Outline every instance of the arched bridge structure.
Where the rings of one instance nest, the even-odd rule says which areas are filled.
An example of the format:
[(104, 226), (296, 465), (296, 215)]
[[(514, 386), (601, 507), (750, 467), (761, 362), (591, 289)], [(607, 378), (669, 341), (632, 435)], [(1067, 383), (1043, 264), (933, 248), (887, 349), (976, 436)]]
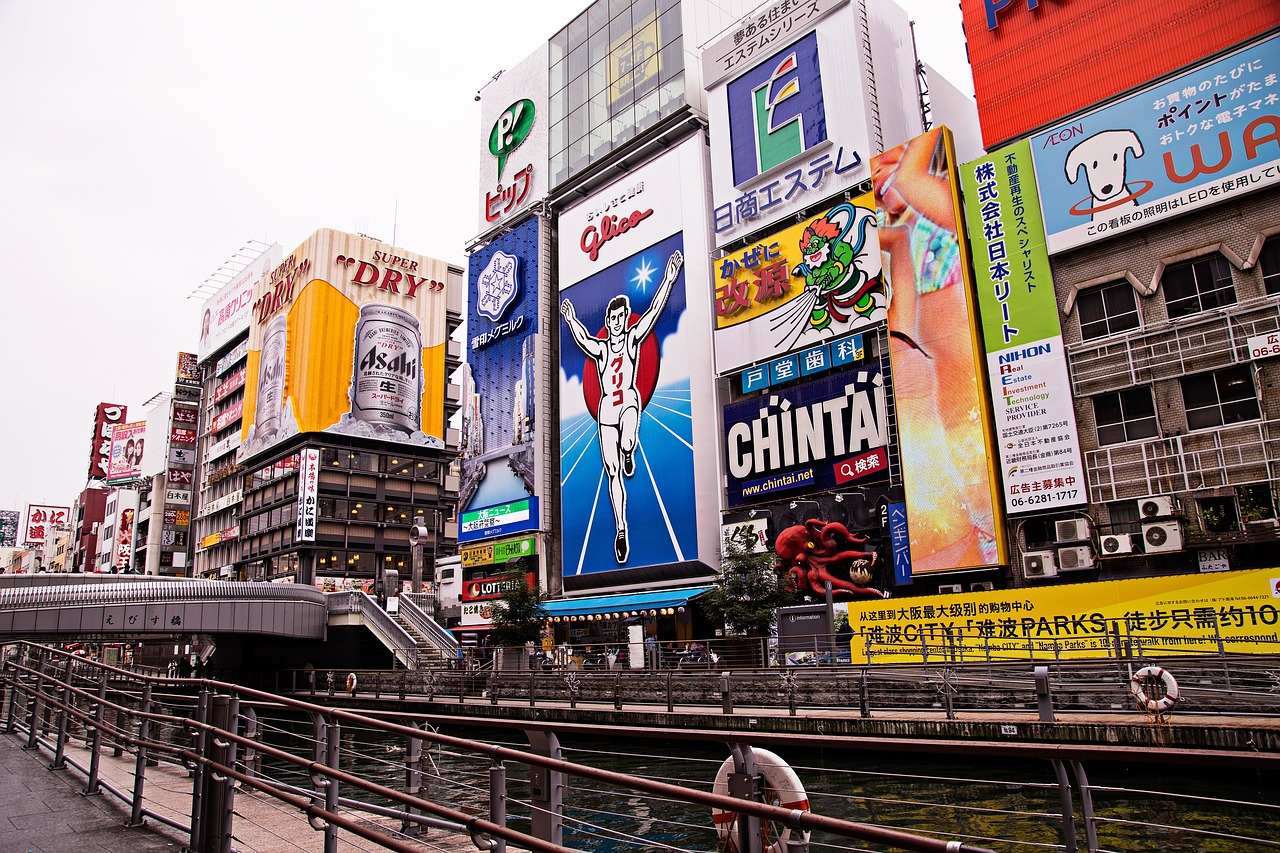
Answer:
[(325, 640), (329, 613), (324, 592), (304, 585), (160, 578), (148, 576), (86, 575), (49, 575), (0, 576), (0, 638), (109, 637), (182, 634), (251, 635), (308, 640)]

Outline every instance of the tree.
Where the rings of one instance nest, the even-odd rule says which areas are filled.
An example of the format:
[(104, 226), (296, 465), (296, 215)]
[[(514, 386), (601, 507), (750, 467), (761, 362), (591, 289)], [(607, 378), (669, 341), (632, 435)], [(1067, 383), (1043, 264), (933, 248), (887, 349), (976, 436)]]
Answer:
[(788, 589), (786, 579), (775, 569), (776, 555), (770, 550), (756, 550), (753, 538), (749, 543), (730, 536), (722, 548), (720, 574), (717, 585), (700, 599), (709, 615), (724, 622), (731, 633), (753, 637), (766, 637), (771, 633), (777, 608), (795, 603), (795, 594)]
[(490, 639), (494, 646), (520, 646), (539, 639), (541, 629), (548, 619), (548, 614), (542, 603), (542, 596), (538, 589), (529, 585), (527, 578), (527, 569), (521, 559), (503, 574), (505, 592), (492, 607)]

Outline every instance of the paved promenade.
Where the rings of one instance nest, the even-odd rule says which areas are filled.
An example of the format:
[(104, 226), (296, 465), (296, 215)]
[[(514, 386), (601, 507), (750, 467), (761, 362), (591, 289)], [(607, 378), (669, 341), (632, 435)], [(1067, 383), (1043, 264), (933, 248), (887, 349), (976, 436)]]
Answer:
[[(24, 750), (25, 736), (0, 735), (0, 853), (179, 853), (187, 843), (185, 835), (151, 819), (141, 828), (127, 828), (129, 808), (107, 792), (83, 797), (84, 777), (72, 769), (49, 771), (49, 753)], [(300, 812), (265, 796), (242, 790), (235, 795), (234, 848), (242, 853), (294, 853), (323, 850), (323, 833), (311, 829)], [(167, 763), (147, 769), (144, 797), (146, 808), (185, 826), (190, 821), (191, 783), (185, 769)], [(131, 791), (134, 756), (111, 757), (108, 750), (101, 763), (101, 778), (121, 791)], [(432, 829), (422, 843), (413, 845), (423, 850), (453, 853), (477, 850), (468, 838)], [(338, 849), (342, 853), (382, 850), (374, 842), (340, 831)], [(362, 816), (364, 825), (386, 828), (400, 825), (398, 820)], [(86, 765), (90, 754), (80, 745), (68, 744), (67, 755)]]

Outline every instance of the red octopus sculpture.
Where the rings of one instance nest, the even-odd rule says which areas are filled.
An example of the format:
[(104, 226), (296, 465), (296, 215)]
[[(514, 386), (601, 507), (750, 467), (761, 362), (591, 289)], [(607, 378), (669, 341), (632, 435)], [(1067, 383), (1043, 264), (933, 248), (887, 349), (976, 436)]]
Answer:
[(810, 519), (803, 524), (787, 528), (778, 535), (774, 548), (778, 558), (776, 569), (789, 573), (793, 589), (802, 593), (825, 594), (825, 584), (830, 581), (833, 595), (864, 595), (888, 599), (888, 594), (867, 586), (871, 581), (870, 569), (876, 558), (876, 552), (855, 549), (868, 541), (866, 537), (850, 532), (840, 523)]

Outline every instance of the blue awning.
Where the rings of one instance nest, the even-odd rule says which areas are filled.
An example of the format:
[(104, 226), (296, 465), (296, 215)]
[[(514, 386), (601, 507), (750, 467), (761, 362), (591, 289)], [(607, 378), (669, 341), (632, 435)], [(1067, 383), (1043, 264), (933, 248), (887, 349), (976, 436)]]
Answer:
[(711, 586), (647, 592), (642, 592), (560, 599), (543, 602), (544, 607), (551, 617), (643, 611), (683, 606), (690, 600), (711, 590)]

